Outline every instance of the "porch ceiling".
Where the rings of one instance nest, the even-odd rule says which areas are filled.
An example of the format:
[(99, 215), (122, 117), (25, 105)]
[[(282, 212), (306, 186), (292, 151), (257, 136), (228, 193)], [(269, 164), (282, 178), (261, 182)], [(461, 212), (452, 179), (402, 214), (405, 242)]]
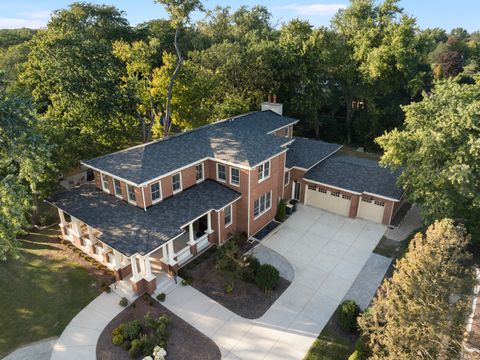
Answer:
[(241, 197), (240, 193), (234, 191), (212, 180), (206, 180), (199, 184), (191, 187), (149, 208), (145, 211), (101, 191), (90, 184), (52, 196), (48, 202), (102, 232), (100, 240), (115, 249), (128, 256), (138, 253), (144, 255), (184, 232), (180, 227), (207, 212), (213, 210), (218, 210)]

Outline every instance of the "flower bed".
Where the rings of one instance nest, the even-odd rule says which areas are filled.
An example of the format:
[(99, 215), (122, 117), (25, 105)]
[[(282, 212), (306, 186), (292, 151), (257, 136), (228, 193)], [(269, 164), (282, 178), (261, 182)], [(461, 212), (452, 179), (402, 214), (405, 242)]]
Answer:
[(221, 359), (221, 353), (214, 342), (154, 300), (148, 295), (137, 300), (118, 315), (109, 323), (100, 336), (96, 349), (97, 359), (103, 360), (142, 359), (147, 355), (152, 356), (154, 349), (164, 348), (167, 354), (166, 359), (173, 360), (197, 359), (202, 360), (214, 360)]

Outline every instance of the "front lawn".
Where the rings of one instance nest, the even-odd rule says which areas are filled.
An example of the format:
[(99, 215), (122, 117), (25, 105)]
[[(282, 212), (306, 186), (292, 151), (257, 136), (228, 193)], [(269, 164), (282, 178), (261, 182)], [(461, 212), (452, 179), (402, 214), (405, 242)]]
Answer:
[(91, 265), (70, 248), (62, 244), (58, 240), (59, 230), (46, 229), (42, 231), (36, 230), (25, 237), (21, 241), (21, 259), (10, 259), (0, 265), (0, 330), (0, 358), (19, 346), (50, 337), (59, 335), (74, 316), (99, 294), (100, 282), (111, 276), (95, 266)]

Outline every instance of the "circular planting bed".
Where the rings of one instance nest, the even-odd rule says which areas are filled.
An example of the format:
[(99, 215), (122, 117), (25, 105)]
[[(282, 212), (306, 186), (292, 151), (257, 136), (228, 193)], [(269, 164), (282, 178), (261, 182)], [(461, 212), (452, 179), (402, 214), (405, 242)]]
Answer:
[[(221, 359), (221, 354), (217, 345), (210, 339), (183, 320), (171, 312), (148, 295), (138, 299), (119, 314), (108, 324), (101, 334), (97, 344), (96, 352), (98, 360), (113, 360), (132, 359), (127, 349), (127, 346), (117, 345), (113, 344), (112, 331), (117, 335), (118, 331), (114, 329), (122, 328), (121, 324), (130, 323), (135, 320), (140, 323), (141, 327), (138, 337), (153, 336), (159, 325), (165, 327), (166, 331), (165, 341), (166, 359), (171, 360), (183, 360), (187, 359), (196, 360), (217, 360)], [(153, 319), (155, 326), (148, 327), (145, 323), (145, 315), (149, 314), (148, 319)], [(137, 354), (133, 359), (143, 359), (144, 354)]]

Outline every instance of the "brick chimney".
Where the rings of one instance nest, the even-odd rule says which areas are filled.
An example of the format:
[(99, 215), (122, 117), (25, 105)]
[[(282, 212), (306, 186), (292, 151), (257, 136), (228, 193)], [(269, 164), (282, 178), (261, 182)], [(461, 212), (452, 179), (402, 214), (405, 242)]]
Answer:
[(277, 103), (277, 97), (278, 96), (269, 94), (267, 98), (267, 102), (262, 102), (261, 107), (261, 111), (265, 111), (270, 110), (280, 115), (284, 114), (283, 113), (283, 104)]

